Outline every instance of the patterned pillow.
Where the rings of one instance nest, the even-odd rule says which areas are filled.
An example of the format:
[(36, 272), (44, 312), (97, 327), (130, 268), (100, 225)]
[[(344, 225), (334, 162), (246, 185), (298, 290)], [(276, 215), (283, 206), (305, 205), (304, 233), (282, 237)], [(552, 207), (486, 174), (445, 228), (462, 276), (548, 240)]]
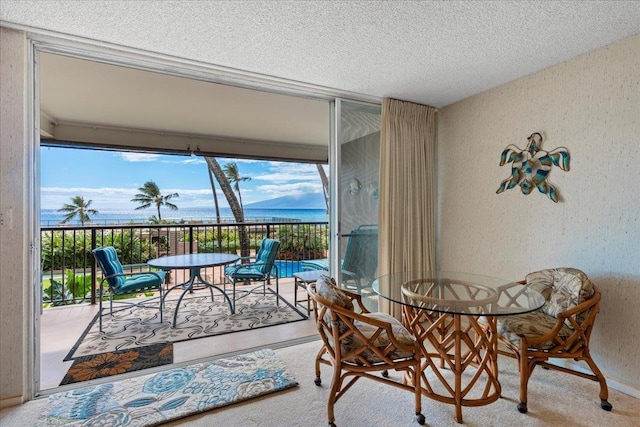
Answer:
[[(526, 282), (535, 289), (541, 291), (547, 300), (541, 310), (548, 315), (555, 317), (560, 313), (576, 306), (585, 301), (593, 295), (594, 291), (593, 285), (585, 273), (575, 268), (558, 268), (543, 270), (531, 273), (526, 276)], [(587, 316), (589, 311), (585, 311), (576, 315), (576, 319), (580, 324)], [(568, 319), (564, 321), (569, 327), (571, 325)]]
[(316, 282), (315, 288), (318, 295), (328, 300), (332, 303), (336, 305), (353, 311), (354, 307), (352, 301), (336, 284), (335, 279), (332, 278), (326, 275), (321, 275), (319, 279)]

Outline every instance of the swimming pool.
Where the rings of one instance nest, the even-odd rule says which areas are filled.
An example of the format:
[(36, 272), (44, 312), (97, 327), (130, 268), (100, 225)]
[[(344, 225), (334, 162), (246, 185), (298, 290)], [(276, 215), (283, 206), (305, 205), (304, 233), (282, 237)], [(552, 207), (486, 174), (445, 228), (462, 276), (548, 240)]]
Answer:
[(279, 277), (281, 278), (288, 277), (292, 277), (294, 273), (298, 272), (303, 271), (300, 264), (300, 261), (280, 260), (275, 260), (275, 264), (278, 268)]

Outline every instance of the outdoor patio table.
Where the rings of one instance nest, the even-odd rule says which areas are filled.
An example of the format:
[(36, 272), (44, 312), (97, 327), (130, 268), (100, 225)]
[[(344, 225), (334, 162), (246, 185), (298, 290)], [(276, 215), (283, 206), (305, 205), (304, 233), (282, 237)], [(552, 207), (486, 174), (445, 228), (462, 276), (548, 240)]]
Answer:
[[(298, 288), (300, 287), (304, 288), (305, 294), (308, 285), (314, 283), (319, 279), (321, 275), (329, 273), (323, 270), (311, 270), (305, 271), (297, 272), (293, 274), (294, 280), (294, 304), (297, 308), (299, 306), (302, 308), (306, 309), (308, 315), (311, 311), (310, 302), (310, 298), (307, 293), (306, 299), (298, 299)], [(305, 306), (303, 303), (306, 303), (306, 308)]]
[[(372, 284), (373, 290), (383, 298), (402, 305), (405, 325), (417, 338), (424, 356), (423, 361), (422, 394), (438, 401), (455, 405), (456, 422), (462, 423), (462, 406), (478, 406), (492, 403), (501, 396), (501, 387), (498, 380), (496, 316), (512, 315), (533, 311), (541, 307), (545, 301), (541, 294), (525, 285), (503, 279), (466, 273), (436, 271), (432, 272), (403, 272), (380, 277)], [(464, 372), (468, 367), (475, 367), (475, 372)], [(430, 368), (434, 375), (428, 375)]]
[(229, 304), (232, 315), (235, 311), (231, 300), (223, 288), (202, 278), (201, 273), (201, 269), (207, 267), (220, 266), (235, 263), (239, 258), (236, 254), (213, 253), (199, 253), (197, 254), (190, 254), (167, 256), (149, 260), (147, 264), (152, 267), (164, 270), (179, 269), (189, 269), (190, 273), (189, 278), (186, 282), (176, 285), (168, 289), (164, 296), (165, 301), (169, 293), (173, 290), (179, 288), (183, 290), (178, 301), (174, 312), (173, 323), (173, 327), (175, 327), (180, 304), (186, 293), (201, 288), (209, 288), (213, 301), (213, 289), (219, 290)]

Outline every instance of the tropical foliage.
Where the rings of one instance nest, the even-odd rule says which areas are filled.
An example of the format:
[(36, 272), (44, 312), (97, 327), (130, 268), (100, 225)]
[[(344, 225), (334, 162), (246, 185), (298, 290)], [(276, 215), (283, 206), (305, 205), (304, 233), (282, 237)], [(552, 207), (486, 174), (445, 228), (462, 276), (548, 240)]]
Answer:
[(87, 274), (75, 275), (72, 269), (66, 269), (64, 277), (59, 280), (53, 279), (47, 280), (48, 284), (43, 283), (43, 304), (51, 306), (56, 306), (74, 304), (77, 302), (82, 302), (90, 297), (91, 293), (91, 275)]
[(303, 224), (299, 225), (285, 225), (278, 228), (277, 238), (281, 243), (279, 255), (280, 259), (298, 260), (318, 258), (324, 258), (328, 245), (327, 237), (326, 233), (320, 233), (314, 232), (309, 224)]

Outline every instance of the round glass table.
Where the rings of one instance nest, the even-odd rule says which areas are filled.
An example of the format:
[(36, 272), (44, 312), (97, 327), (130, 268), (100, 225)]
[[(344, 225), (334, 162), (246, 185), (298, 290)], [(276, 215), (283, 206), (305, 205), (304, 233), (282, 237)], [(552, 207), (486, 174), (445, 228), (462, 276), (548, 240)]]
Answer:
[(201, 269), (207, 267), (222, 266), (234, 263), (240, 258), (235, 254), (213, 253), (199, 253), (197, 254), (189, 254), (166, 256), (146, 261), (149, 266), (167, 271), (173, 269), (189, 269), (189, 278), (186, 282), (175, 285), (167, 290), (164, 296), (165, 300), (170, 292), (175, 289), (181, 289), (182, 291), (175, 308), (172, 325), (175, 329), (180, 304), (186, 293), (198, 288), (209, 288), (211, 295), (213, 301), (213, 289), (218, 290), (228, 302), (232, 315), (234, 312), (234, 305), (224, 289), (219, 286), (204, 279), (201, 274)]
[[(455, 404), (456, 422), (462, 423), (462, 406), (478, 406), (492, 403), (500, 397), (501, 387), (498, 378), (496, 317), (520, 314), (536, 310), (544, 305), (545, 299), (540, 293), (519, 282), (481, 275), (456, 272), (434, 271), (396, 273), (379, 277), (372, 285), (374, 291), (383, 298), (402, 306), (404, 325), (417, 337), (423, 353), (423, 374), (421, 381), (423, 395), (445, 403)], [(471, 367), (475, 369), (464, 372)]]

